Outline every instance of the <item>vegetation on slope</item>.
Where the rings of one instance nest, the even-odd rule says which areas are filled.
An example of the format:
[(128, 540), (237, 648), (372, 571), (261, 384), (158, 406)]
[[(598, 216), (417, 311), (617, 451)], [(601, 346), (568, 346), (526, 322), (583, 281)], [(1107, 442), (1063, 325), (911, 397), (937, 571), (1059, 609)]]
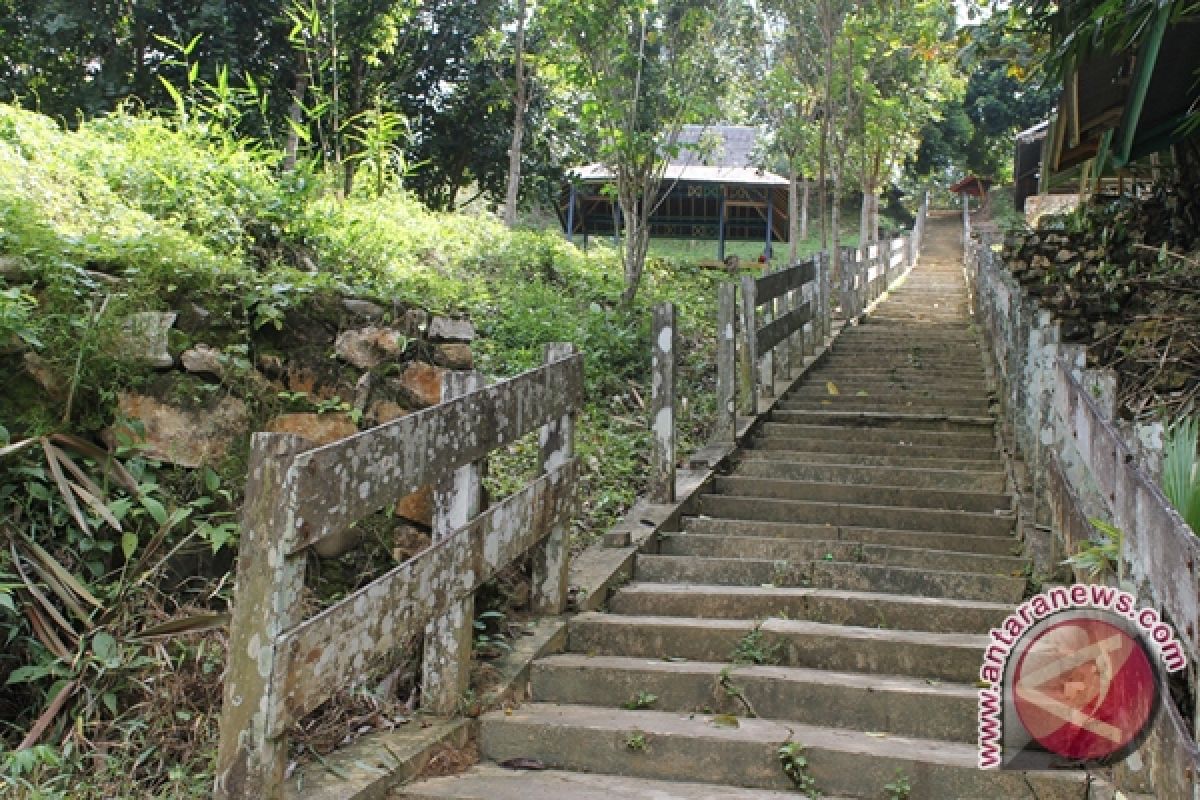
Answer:
[[(699, 443), (713, 404), (707, 363), (718, 272), (652, 258), (638, 304), (621, 308), (622, 278), (616, 253), (600, 243), (584, 254), (554, 232), (510, 231), (489, 215), (432, 213), (413, 200), (391, 173), (383, 196), (364, 190), (343, 199), (314, 166), (282, 173), (277, 152), (239, 139), (210, 115), (168, 118), (143, 113), (119, 112), (66, 133), (48, 117), (0, 105), (0, 356), (9, 382), (0, 401), (0, 447), (10, 443), (0, 461), (0, 633), (8, 644), (0, 658), (1, 784), (23, 796), (206, 796), (218, 709), (223, 636), (220, 632), (138, 638), (148, 629), (174, 617), (219, 613), (228, 601), (245, 446), (219, 463), (193, 470), (157, 463), (133, 446), (120, 447), (115, 466), (95, 450), (96, 432), (114, 422), (116, 392), (151, 385), (157, 374), (118, 356), (123, 321), (130, 313), (198, 305), (230, 324), (222, 352), (231, 372), (214, 391), (245, 397), (258, 424), (287, 401), (248, 379), (258, 346), (290, 314), (318, 313), (329, 297), (353, 297), (471, 315), (480, 330), (476, 361), (488, 376), (506, 376), (538, 364), (545, 341), (573, 341), (587, 354), (588, 396), (578, 435), (588, 503), (578, 529), (580, 542), (612, 521), (643, 488), (649, 305), (668, 297), (678, 303), (685, 337), (683, 447)], [(495, 461), (492, 481), (501, 492), (528, 468), (534, 448), (523, 441)], [(62, 490), (61, 471), (76, 483), (73, 468), (88, 477), (92, 501)], [(13, 752), (32, 730), (42, 747)]]

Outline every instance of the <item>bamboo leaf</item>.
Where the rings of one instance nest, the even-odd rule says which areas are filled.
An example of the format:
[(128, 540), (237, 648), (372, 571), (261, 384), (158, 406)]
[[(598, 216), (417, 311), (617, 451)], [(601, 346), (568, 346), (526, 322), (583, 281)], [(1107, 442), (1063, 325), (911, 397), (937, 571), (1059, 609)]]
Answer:
[(59, 462), (59, 456), (66, 458), (64, 453), (44, 438), (42, 444), (49, 470), (69, 512), (82, 532), (91, 535), (90, 525), (80, 509), (70, 484), (66, 478)]
[(16, 749), (23, 750), (34, 746), (41, 738), (67, 702), (75, 693), (79, 685), (76, 680), (70, 680), (63, 686), (55, 697), (34, 723), (25, 737)]
[(72, 638), (72, 646), (78, 642), (79, 635), (70, 624), (29, 577), (21, 563), (22, 560), (14, 545), (10, 544), (10, 548), (13, 558), (13, 564), (26, 588), (46, 613), (48, 617), (62, 628)]
[(119, 532), (123, 529), (118, 519), (114, 516), (109, 508), (98, 498), (93, 494), (77, 484), (72, 483), (71, 485), (76, 494), (99, 516), (108, 524)]
[(31, 438), (12, 443), (0, 448), (0, 457), (2, 457), (21, 451), (38, 442), (38, 438)]
[(54, 443), (77, 452), (92, 459), (115, 481), (131, 494), (138, 497), (142, 492), (136, 480), (112, 453), (91, 443), (79, 437), (68, 434), (52, 434), (49, 439)]
[(59, 578), (63, 583), (67, 585), (81, 598), (98, 609), (103, 609), (103, 604), (93, 596), (83, 583), (75, 579), (73, 575), (46, 551), (35, 542), (27, 537), (24, 537), (24, 545), (28, 547), (34, 557)]
[(174, 635), (207, 631), (223, 627), (229, 624), (231, 614), (225, 613), (203, 614), (176, 619), (144, 629), (137, 634), (136, 638), (143, 639)]

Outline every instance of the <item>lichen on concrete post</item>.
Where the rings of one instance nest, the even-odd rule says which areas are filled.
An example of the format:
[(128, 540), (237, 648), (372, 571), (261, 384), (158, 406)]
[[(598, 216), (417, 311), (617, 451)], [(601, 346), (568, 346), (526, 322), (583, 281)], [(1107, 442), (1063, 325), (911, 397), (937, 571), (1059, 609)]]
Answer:
[[(554, 528), (548, 537), (532, 552), (531, 605), (533, 612), (541, 614), (560, 614), (566, 610), (570, 543), (570, 521), (566, 520)], [(571, 412), (543, 426), (539, 433), (540, 457), (540, 474), (544, 474), (563, 465), (574, 456), (575, 413)], [(567, 343), (548, 343), (544, 349), (544, 363), (550, 364), (573, 355), (576, 351), (574, 345)]]
[(676, 308), (672, 303), (664, 303), (654, 307), (652, 330), (652, 383), (650, 417), (652, 444), (650, 499), (658, 503), (673, 503), (676, 499), (676, 392), (677, 340)]
[[(422, 674), (422, 707), (435, 714), (449, 714), (455, 711), (464, 692), (468, 689), (473, 637), (474, 597), (469, 595), (453, 602), (445, 614), (431, 621), (425, 628)], [(432, 542), (437, 543), (465, 526), (483, 511), (483, 480), (485, 460), (462, 466), (434, 487)], [(481, 389), (484, 385), (481, 376), (476, 371), (448, 372), (443, 379), (441, 399), (445, 402)]]
[(756, 280), (750, 276), (743, 276), (741, 280), (740, 329), (740, 343), (741, 357), (739, 358), (738, 387), (744, 413), (752, 416), (757, 414), (758, 392), (758, 382), (756, 333), (757, 329), (756, 300)]
[(722, 283), (718, 290), (717, 346), (717, 421), (715, 435), (716, 441), (733, 444), (736, 438), (737, 391), (736, 356), (736, 286), (731, 283)]
[[(772, 356), (773, 363), (772, 378), (772, 395), (777, 396), (782, 392), (790, 376), (791, 364), (791, 341), (793, 337), (787, 337), (774, 348)], [(792, 292), (789, 290), (773, 300), (774, 318), (779, 319), (786, 318), (794, 306), (792, 302)]]
[(277, 700), (271, 679), (278, 653), (277, 637), (301, 621), (300, 593), (303, 588), (307, 555), (304, 551), (289, 556), (283, 549), (284, 533), (294, 523), (295, 502), (289, 495), (290, 468), (293, 458), (307, 446), (304, 439), (289, 435), (256, 433), (251, 442), (227, 660), (214, 792), (217, 800), (275, 800), (282, 797), (287, 755), (286, 737), (268, 737), (269, 710)]

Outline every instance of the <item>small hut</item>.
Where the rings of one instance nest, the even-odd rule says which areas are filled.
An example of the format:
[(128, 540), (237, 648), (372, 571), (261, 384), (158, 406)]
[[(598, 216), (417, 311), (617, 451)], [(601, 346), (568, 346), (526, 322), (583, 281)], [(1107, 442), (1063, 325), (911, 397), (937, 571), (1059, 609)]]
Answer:
[[(664, 197), (650, 218), (650, 233), (654, 237), (716, 240), (718, 258), (724, 260), (726, 241), (763, 241), (765, 253), (770, 256), (774, 243), (788, 240), (788, 179), (755, 166), (760, 132), (758, 127), (686, 125), (679, 136), (680, 152), (666, 168), (663, 184)], [(568, 237), (614, 236), (621, 216), (604, 188), (613, 182), (613, 175), (604, 165), (594, 164), (574, 169), (570, 174), (571, 182), (560, 203), (559, 218)]]

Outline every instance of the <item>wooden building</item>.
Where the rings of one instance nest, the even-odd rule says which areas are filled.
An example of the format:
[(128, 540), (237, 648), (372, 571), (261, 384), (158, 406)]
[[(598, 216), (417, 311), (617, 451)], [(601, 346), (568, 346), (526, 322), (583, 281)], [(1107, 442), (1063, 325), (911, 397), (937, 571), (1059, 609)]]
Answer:
[[(717, 242), (718, 258), (724, 259), (726, 241), (763, 241), (764, 251), (770, 257), (774, 242), (786, 242), (789, 231), (788, 179), (755, 166), (760, 129), (747, 126), (712, 126), (686, 125), (680, 133), (680, 154), (668, 164), (661, 190), (664, 196), (650, 219), (651, 237), (712, 240)], [(614, 236), (620, 216), (605, 188), (614, 181), (611, 172), (601, 164), (593, 164), (571, 171), (570, 184), (560, 200), (559, 218), (568, 237)]]

